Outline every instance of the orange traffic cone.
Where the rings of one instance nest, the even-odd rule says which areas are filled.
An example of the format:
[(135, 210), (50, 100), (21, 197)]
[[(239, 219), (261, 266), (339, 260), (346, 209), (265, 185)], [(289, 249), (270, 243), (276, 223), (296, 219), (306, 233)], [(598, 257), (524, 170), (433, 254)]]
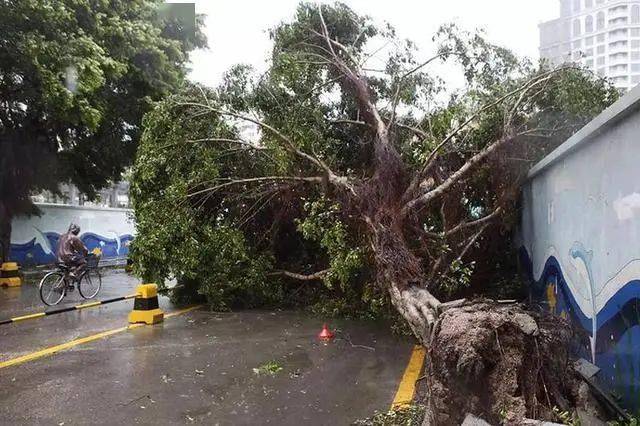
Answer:
[(321, 340), (330, 340), (334, 338), (334, 333), (328, 329), (328, 328), (327, 324), (323, 324), (322, 331), (318, 334), (318, 338)]

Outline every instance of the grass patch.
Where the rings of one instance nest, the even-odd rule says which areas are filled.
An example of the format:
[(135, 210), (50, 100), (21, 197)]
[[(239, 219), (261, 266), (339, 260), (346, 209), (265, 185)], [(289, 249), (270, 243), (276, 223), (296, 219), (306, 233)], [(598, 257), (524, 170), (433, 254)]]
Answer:
[(258, 367), (253, 369), (254, 374), (259, 375), (269, 375), (273, 376), (282, 370), (283, 368), (278, 362), (274, 361), (270, 361)]
[(422, 424), (425, 411), (425, 406), (416, 404), (383, 413), (384, 412), (377, 412), (370, 418), (355, 421), (352, 425), (361, 426), (418, 426)]

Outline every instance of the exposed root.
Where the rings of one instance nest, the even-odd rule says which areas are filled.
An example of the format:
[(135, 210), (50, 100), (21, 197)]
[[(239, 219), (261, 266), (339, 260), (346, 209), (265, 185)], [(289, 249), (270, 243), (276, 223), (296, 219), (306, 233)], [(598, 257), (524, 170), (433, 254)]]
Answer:
[(569, 365), (569, 345), (572, 335), (569, 324), (557, 318), (552, 319), (525, 311), (520, 305), (502, 305), (485, 300), (445, 310), (436, 323), (429, 349), (429, 358), (427, 376), (429, 383), (428, 411), (432, 416), (430, 424), (435, 425), (461, 424), (466, 413), (473, 413), (492, 423), (519, 424), (525, 418), (554, 420), (553, 407), (568, 409), (575, 403), (577, 394), (577, 382)]
[(392, 302), (401, 315), (407, 320), (415, 336), (425, 345), (431, 340), (431, 331), (436, 321), (438, 310), (441, 304), (435, 297), (425, 289), (414, 287), (410, 287), (403, 290), (399, 289), (397, 285), (392, 285), (389, 289)]

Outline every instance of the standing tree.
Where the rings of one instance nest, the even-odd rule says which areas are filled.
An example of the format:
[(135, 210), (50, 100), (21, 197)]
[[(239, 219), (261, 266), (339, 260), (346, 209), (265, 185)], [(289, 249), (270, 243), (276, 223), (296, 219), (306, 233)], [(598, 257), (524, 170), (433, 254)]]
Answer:
[(8, 258), (12, 217), (37, 212), (29, 197), (36, 191), (47, 190), (57, 193), (59, 182), (72, 182), (91, 197), (96, 189), (120, 178), (123, 169), (133, 161), (141, 131), (140, 122), (153, 103), (180, 86), (184, 78), (188, 52), (206, 44), (197, 24), (196, 29), (175, 19), (162, 19), (159, 7), (164, 2), (159, 0), (130, 1), (8, 0), (0, 3), (0, 189), (0, 261)]
[[(323, 280), (327, 286), (348, 287), (352, 273), (365, 263), (374, 271), (369, 287), (384, 291), (420, 341), (433, 349), (441, 316), (452, 304), (442, 302), (473, 277), (474, 269), (500, 263), (484, 252), (508, 230), (515, 216), (518, 189), (532, 161), (565, 139), (617, 98), (617, 92), (606, 82), (572, 66), (556, 69), (537, 67), (476, 35), (462, 32), (451, 26), (442, 27), (434, 39), (438, 49), (432, 57), (417, 62), (412, 42), (398, 40), (392, 28), (381, 29), (340, 3), (328, 8), (301, 3), (293, 22), (280, 24), (270, 33), (274, 44), (269, 71), (255, 79), (245, 66), (230, 70), (220, 88), (212, 91), (197, 87), (162, 104), (150, 114), (134, 174), (133, 195), (139, 234), (133, 250), (143, 274), (161, 279), (171, 274), (200, 282), (202, 293), (222, 292), (221, 277), (243, 265), (264, 283), (270, 273), (305, 282)], [(323, 254), (317, 257), (318, 270), (285, 271), (277, 249), (264, 243), (264, 236), (292, 237), (274, 232), (286, 213), (304, 237), (315, 242)], [(442, 80), (425, 71), (436, 62), (445, 62), (450, 73), (460, 70), (466, 81), (465, 89), (450, 93)], [(173, 205), (172, 211), (162, 210), (161, 205)], [(481, 327), (471, 321), (467, 327)]]

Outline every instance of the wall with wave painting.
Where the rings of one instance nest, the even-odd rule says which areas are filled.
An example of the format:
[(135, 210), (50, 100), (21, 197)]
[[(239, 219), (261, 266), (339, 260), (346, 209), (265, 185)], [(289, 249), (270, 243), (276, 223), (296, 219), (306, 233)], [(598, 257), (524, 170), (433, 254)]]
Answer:
[(625, 96), (532, 169), (523, 190), (523, 205), (520, 235), (521, 263), (532, 281), (534, 295), (545, 302), (550, 310), (573, 321), (584, 333), (584, 344), (579, 352), (601, 368), (598, 379), (630, 409), (640, 409), (640, 88), (636, 88)]
[(134, 234), (134, 226), (130, 210), (123, 209), (47, 204), (36, 204), (42, 212), (41, 216), (23, 217), (15, 218), (12, 224), (11, 253), (10, 260), (18, 262), (21, 266), (26, 267), (54, 263), (55, 255), (59, 235), (66, 232), (71, 222), (77, 223), (81, 228), (80, 237), (90, 251), (96, 248), (101, 249), (104, 258), (123, 258), (128, 256), (129, 244)]

